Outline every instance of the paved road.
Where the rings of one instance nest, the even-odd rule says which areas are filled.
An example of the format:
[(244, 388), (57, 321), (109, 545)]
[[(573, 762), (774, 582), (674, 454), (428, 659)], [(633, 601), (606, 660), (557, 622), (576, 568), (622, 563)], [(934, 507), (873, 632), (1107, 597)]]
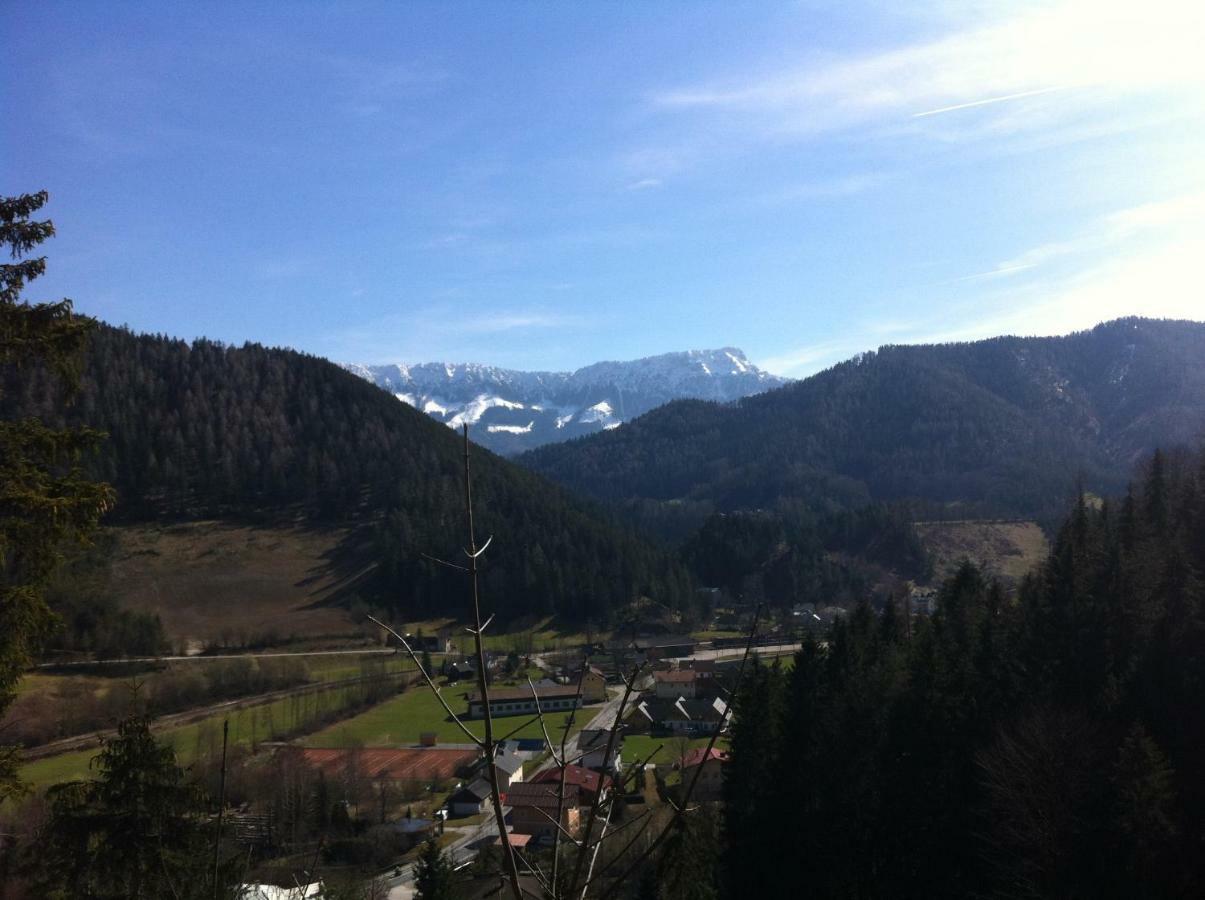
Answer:
[[(742, 646), (721, 649), (696, 651), (693, 655), (682, 659), (712, 660), (733, 659), (740, 659), (744, 654), (746, 649)], [(769, 655), (776, 655), (798, 651), (802, 645), (797, 642), (769, 645), (757, 645), (753, 646), (753, 652), (764, 656)]]

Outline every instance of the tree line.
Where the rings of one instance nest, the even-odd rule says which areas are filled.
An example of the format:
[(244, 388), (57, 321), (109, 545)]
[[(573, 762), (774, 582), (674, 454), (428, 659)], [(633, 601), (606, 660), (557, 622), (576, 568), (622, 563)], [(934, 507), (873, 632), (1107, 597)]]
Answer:
[(1093, 505), (1081, 497), (1060, 529), (1046, 562), (1022, 583), (1015, 601), (968, 563), (942, 586), (935, 615), (910, 621), (893, 602), (877, 617), (866, 604), (836, 625), (826, 644), (807, 640), (790, 671), (758, 665), (737, 700), (723, 829), (723, 880), (731, 895), (786, 896), (804, 890), (814, 896), (1182, 897), (1205, 883), (1201, 842), (1205, 837), (1205, 454), (1154, 454), (1137, 484), (1120, 500)]
[[(302, 520), (350, 525), (351, 535), (339, 555), (353, 565), (373, 564), (355, 590), (370, 604), (422, 614), (446, 614), (449, 598), (463, 596), (455, 577), (423, 556), (453, 557), (463, 509), (456, 472), (460, 452), (452, 431), (330, 362), (304, 354), (251, 344), (235, 347), (203, 339), (191, 342), (100, 326), (88, 341), (73, 404), (66, 405), (54, 372), (36, 367), (4, 372), (0, 411), (7, 418), (31, 417), (60, 427), (86, 425), (108, 436), (83, 462), (87, 475), (114, 485), (118, 502), (108, 520), (113, 523), (223, 516), (255, 521)], [(669, 554), (564, 491), (483, 450), (474, 451), (482, 529), (497, 536), (484, 584), (499, 615), (550, 614), (603, 621), (613, 608), (646, 595), (676, 609), (690, 610), (694, 592), (688, 572)]]
[(920, 501), (930, 506), (926, 519), (942, 512), (962, 518), (1023, 516), (1057, 526), (1079, 478), (1088, 490), (1103, 495), (1123, 490), (1133, 460), (1161, 445), (1169, 446), (1198, 440), (1205, 419), (1205, 326), (1201, 323), (1128, 319), (1060, 338), (999, 338), (971, 343), (882, 347), (791, 385), (725, 405), (690, 400), (670, 403), (610, 432), (534, 450), (518, 460), (561, 483), (674, 530), (678, 513), (697, 515), (699, 507), (721, 512), (768, 507), (790, 497), (816, 508), (859, 508), (872, 501)]

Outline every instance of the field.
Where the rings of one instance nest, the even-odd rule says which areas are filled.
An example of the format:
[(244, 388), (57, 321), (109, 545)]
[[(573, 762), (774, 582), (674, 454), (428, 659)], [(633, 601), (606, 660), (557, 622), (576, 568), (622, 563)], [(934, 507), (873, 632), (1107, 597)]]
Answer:
[[(332, 725), (308, 736), (303, 743), (310, 747), (343, 747), (355, 744), (371, 747), (409, 746), (417, 743), (424, 732), (434, 732), (441, 743), (468, 743), (468, 736), (453, 722), (431, 692), (419, 685), (406, 692), (346, 720)], [(544, 735), (539, 723), (523, 716), (494, 718), (495, 737), (540, 738)], [(453, 686), (443, 688), (442, 694), (457, 715), (463, 713), (467, 705), (462, 695), (468, 686)], [(545, 714), (546, 725), (555, 739), (572, 713), (566, 712)], [(578, 711), (572, 731), (580, 730), (596, 713), (590, 706)], [(465, 722), (475, 736), (482, 736), (483, 723), (478, 719)]]
[(1048, 551), (1048, 542), (1044, 533), (1035, 522), (971, 521), (918, 523), (916, 527), (926, 548), (934, 557), (934, 581), (939, 582), (954, 571), (963, 559), (969, 559), (1010, 586), (1015, 586), (1033, 567), (1044, 559)]
[[(656, 754), (648, 761), (657, 765), (672, 765), (683, 752), (682, 739), (673, 736), (655, 737), (644, 735), (633, 735), (624, 737), (623, 762), (625, 766), (644, 760), (656, 750)], [(685, 747), (688, 750), (707, 746), (709, 737), (689, 739)], [(720, 736), (715, 745), (717, 749), (724, 750), (728, 749), (728, 739)]]
[(118, 543), (112, 564), (112, 588), (123, 608), (158, 613), (172, 645), (196, 647), (208, 642), (231, 643), (354, 634), (358, 630), (346, 609), (328, 602), (343, 584), (344, 577), (332, 563), (342, 531), (276, 527), (253, 527), (216, 521), (204, 521), (170, 526), (136, 526), (113, 528)]
[[(231, 746), (250, 746), (296, 733), (358, 702), (360, 695), (356, 687), (337, 687), (299, 696), (293, 696), (262, 705), (239, 708), (186, 725), (157, 732), (157, 738), (175, 748), (179, 764), (186, 765), (220, 747), (222, 722), (228, 718), (230, 725), (229, 738)], [(98, 748), (52, 756), (26, 764), (21, 769), (19, 777), (37, 790), (60, 782), (87, 777), (90, 762)]]

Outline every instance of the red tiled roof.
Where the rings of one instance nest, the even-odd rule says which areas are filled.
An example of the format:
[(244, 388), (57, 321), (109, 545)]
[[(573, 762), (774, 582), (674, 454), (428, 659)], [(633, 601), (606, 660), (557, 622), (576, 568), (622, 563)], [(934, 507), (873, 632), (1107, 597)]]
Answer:
[(699, 765), (706, 760), (717, 760), (724, 764), (729, 760), (728, 752), (713, 748), (708, 752), (707, 747), (698, 747), (690, 750), (680, 759), (679, 768), (686, 769)]
[[(565, 783), (582, 789), (590, 793), (597, 793), (601, 775), (589, 769), (575, 765), (568, 765), (565, 769)], [(560, 779), (561, 767), (552, 767), (537, 774), (529, 783), (540, 784), (558, 784)]]
[(696, 672), (687, 670), (677, 670), (679, 671), (658, 672), (654, 673), (654, 677), (657, 682), (670, 683), (690, 683), (696, 680)]
[[(511, 785), (502, 798), (503, 805), (514, 807), (534, 807), (555, 809), (558, 803), (556, 785), (544, 783), (519, 783)], [(564, 809), (578, 805), (578, 788), (567, 784), (564, 799)]]

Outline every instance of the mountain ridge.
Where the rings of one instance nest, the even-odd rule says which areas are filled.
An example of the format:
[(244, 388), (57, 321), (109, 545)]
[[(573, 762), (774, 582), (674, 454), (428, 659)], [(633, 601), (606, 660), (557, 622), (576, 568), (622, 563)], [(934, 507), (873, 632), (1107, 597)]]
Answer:
[(545, 444), (617, 428), (620, 424), (672, 400), (689, 398), (728, 402), (785, 384), (790, 380), (761, 371), (736, 347), (680, 351), (628, 361), (601, 361), (567, 372), (514, 370), (473, 363), (436, 363), (372, 365), (346, 363), (342, 366), (448, 426), (477, 425), (475, 441), (507, 456)]
[(1158, 446), (1197, 443), (1205, 433), (1205, 323), (1132, 317), (1060, 337), (1028, 338), (1005, 336), (974, 342), (927, 345), (885, 345), (784, 387), (725, 405), (678, 400), (636, 419), (615, 432), (537, 449), (518, 461), (580, 492), (615, 503), (700, 505), (719, 510), (771, 506), (786, 499), (850, 507), (872, 500), (920, 499), (937, 515), (957, 509), (975, 513), (1038, 516), (1059, 515), (1077, 481), (1096, 493), (1120, 492), (1138, 459)]

